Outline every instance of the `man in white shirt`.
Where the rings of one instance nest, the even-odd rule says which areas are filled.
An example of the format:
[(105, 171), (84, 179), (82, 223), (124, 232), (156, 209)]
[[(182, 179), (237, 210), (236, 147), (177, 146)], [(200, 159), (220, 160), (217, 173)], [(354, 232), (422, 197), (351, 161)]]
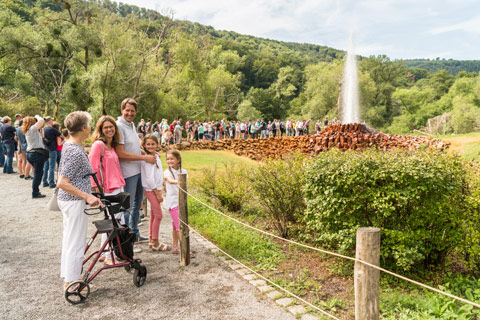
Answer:
[[(121, 112), (122, 116), (118, 117), (117, 123), (121, 136), (120, 142), (115, 148), (120, 160), (121, 171), (126, 183), (125, 189), (130, 195), (130, 212), (125, 212), (125, 221), (131, 229), (135, 231), (138, 242), (143, 242), (149, 239), (141, 236), (138, 229), (139, 213), (139, 209), (143, 200), (143, 189), (141, 179), (141, 161), (145, 161), (154, 164), (156, 160), (154, 155), (143, 155), (140, 148), (140, 140), (135, 126), (133, 122), (137, 112), (137, 104), (135, 100), (128, 97), (122, 101), (121, 108)], [(135, 252), (140, 252), (139, 247)]]

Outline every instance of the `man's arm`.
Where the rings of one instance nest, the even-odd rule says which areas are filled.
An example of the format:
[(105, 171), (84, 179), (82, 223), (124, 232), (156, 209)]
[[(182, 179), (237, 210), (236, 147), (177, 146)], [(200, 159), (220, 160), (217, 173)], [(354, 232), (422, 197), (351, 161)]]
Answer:
[(139, 155), (125, 151), (124, 149), (124, 145), (122, 144), (118, 144), (115, 148), (115, 150), (119, 158), (123, 160), (132, 161), (145, 161), (149, 163), (153, 164), (157, 163), (154, 155)]

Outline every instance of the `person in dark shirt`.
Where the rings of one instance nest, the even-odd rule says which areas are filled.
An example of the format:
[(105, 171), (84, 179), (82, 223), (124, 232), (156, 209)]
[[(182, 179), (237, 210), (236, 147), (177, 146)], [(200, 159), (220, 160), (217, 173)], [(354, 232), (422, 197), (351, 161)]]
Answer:
[(267, 137), (266, 132), (267, 134), (267, 124), (262, 118), (260, 126), (261, 133), (260, 138), (265, 138)]
[(1, 139), (2, 145), (3, 143), (3, 148), (0, 152), (2, 157), (6, 154), (6, 159), (4, 163), (3, 172), (7, 174), (16, 173), (13, 169), (13, 160), (17, 138), (16, 137), (16, 131), (12, 124), (11, 118), (7, 116), (2, 118), (2, 123), (3, 125), (0, 130)]
[(49, 160), (44, 162), (43, 179), (43, 186), (45, 187), (56, 188), (55, 179), (55, 173), (57, 154), (57, 137), (61, 136), (61, 132), (52, 126), (53, 124), (53, 118), (48, 116), (45, 118), (44, 137), (44, 142), (46, 147), (49, 152)]

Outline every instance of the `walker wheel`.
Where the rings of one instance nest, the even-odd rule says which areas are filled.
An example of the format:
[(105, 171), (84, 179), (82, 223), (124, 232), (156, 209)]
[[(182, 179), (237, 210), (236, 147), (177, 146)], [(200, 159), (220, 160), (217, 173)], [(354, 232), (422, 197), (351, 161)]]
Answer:
[(133, 277), (133, 284), (134, 282), (135, 286), (140, 287), (144, 285), (146, 278), (147, 274), (147, 270), (145, 266), (144, 265), (140, 265), (139, 268), (135, 269)]
[(125, 265), (124, 268), (127, 272), (131, 272), (132, 268), (131, 264), (127, 264), (129, 265)]
[(90, 288), (89, 284), (83, 281), (77, 280), (78, 281), (71, 282), (65, 291), (65, 299), (70, 303), (74, 305), (82, 303), (84, 303), (90, 293)]

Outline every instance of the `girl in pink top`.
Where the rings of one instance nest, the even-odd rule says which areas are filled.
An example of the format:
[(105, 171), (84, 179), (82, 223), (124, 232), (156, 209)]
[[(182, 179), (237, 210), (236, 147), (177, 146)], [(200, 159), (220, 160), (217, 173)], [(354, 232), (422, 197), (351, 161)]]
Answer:
[[(96, 172), (96, 176), (106, 196), (107, 195), (114, 195), (124, 191), (125, 181), (122, 175), (118, 156), (114, 148), (120, 140), (120, 134), (115, 119), (110, 116), (102, 116), (97, 122), (92, 138), (93, 143), (88, 157), (92, 167), (92, 172)], [(112, 264), (112, 258), (105, 258), (107, 253), (103, 253), (103, 259), (105, 264)], [(121, 212), (114, 215), (123, 224), (124, 214)], [(98, 191), (98, 187), (92, 178), (92, 191)], [(106, 239), (106, 235), (102, 233), (102, 244)]]

